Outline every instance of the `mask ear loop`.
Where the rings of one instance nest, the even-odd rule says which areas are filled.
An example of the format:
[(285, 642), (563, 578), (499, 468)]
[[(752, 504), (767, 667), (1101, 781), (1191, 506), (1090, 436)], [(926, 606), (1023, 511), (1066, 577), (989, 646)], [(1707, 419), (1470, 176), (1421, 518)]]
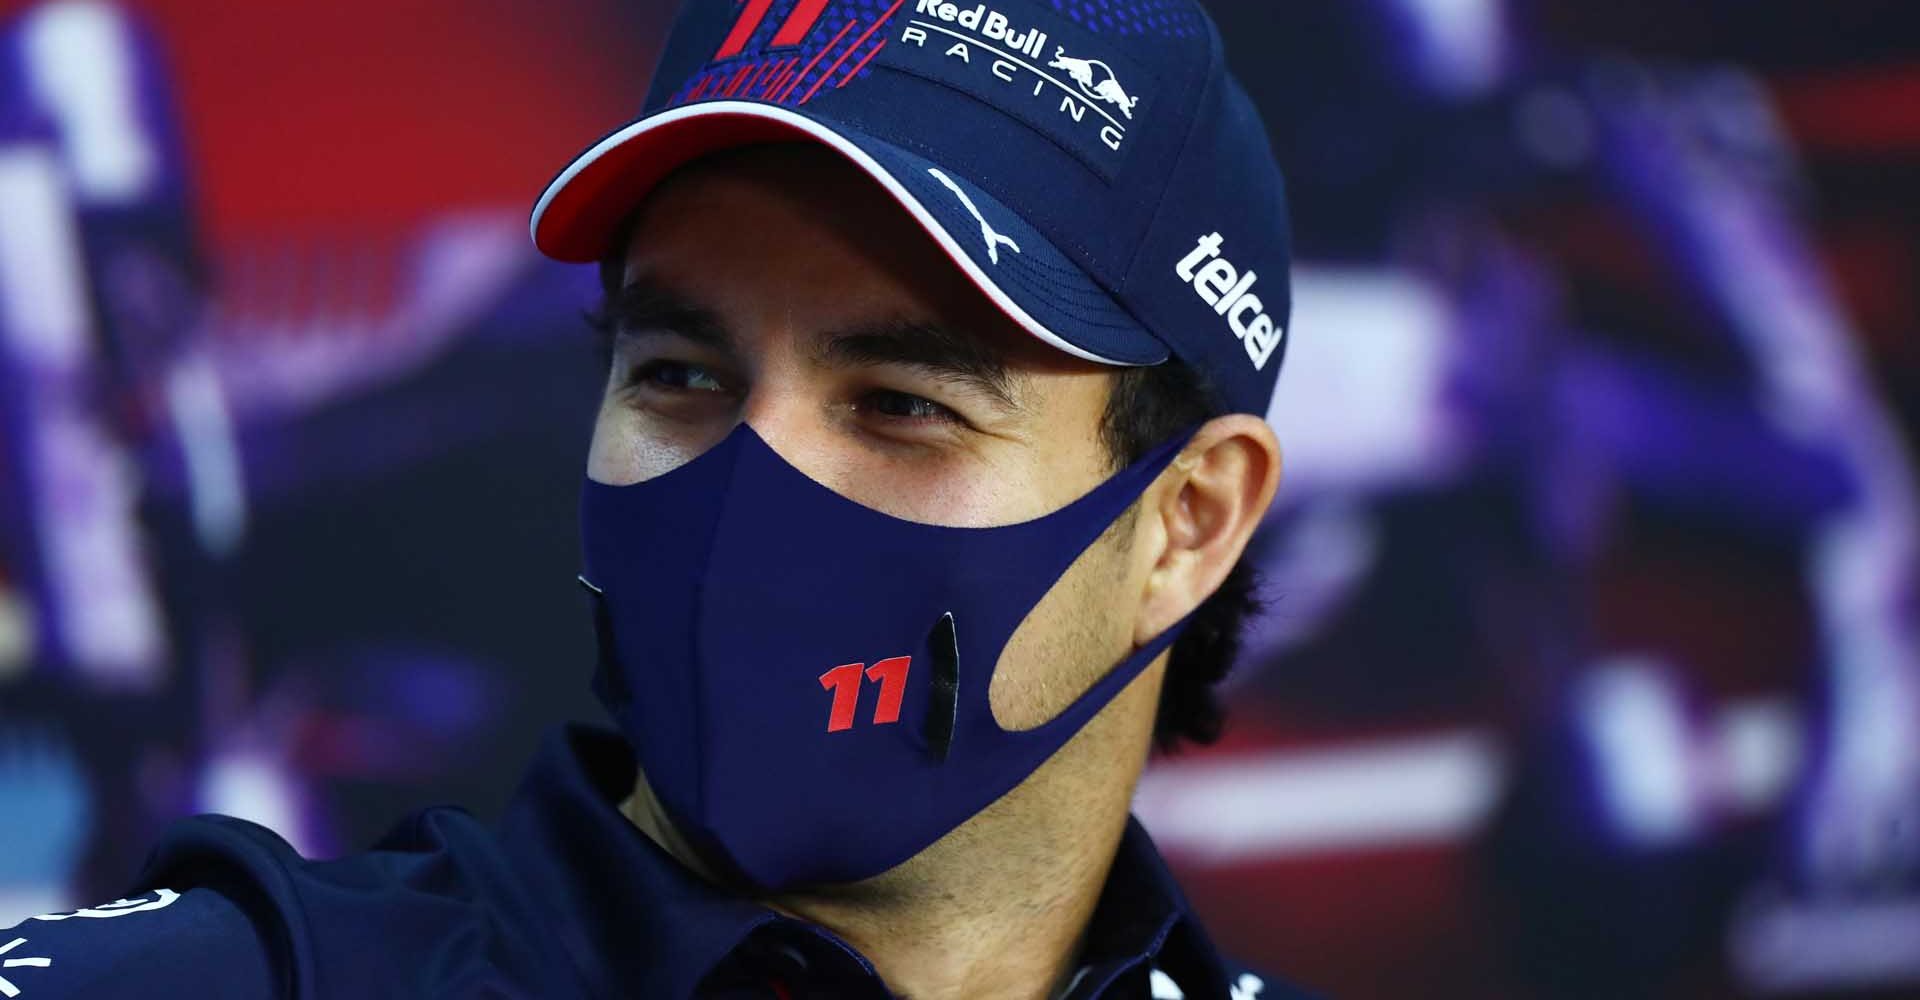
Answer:
[[(1092, 686), (1052, 719), (1032, 729), (1015, 732), (1002, 729), (988, 707), (984, 717), (994, 730), (1028, 741), (1048, 738), (1042, 734), (1058, 732), (1064, 727), (1076, 731), (1156, 657), (1174, 643), (1184, 632), (1194, 612), (1190, 613), (1132, 653), (1096, 680)], [(1087, 503), (1096, 493), (1128, 480), (1126, 503), (1119, 505), (1103, 522), (1089, 529), (1085, 538), (1079, 540), (1073, 559), (1077, 559), (1128, 509), (1138, 503), (1146, 490), (1174, 463), (1204, 425), (1196, 423), (1167, 438), (1114, 477), (1074, 504)], [(1072, 564), (1070, 559), (1053, 578), (1053, 586)]]

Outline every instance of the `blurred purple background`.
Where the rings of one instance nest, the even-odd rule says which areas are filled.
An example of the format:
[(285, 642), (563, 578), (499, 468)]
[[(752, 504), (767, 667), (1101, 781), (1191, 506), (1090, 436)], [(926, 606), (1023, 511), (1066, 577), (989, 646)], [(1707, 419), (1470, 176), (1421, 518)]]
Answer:
[[(1237, 71), (1263, 109), (1290, 184), (1300, 252), (1294, 338), (1273, 416), (1288, 456), (1281, 498), (1256, 544), (1270, 604), (1230, 685), (1234, 727), (1221, 746), (1155, 763), (1137, 804), (1226, 947), (1333, 996), (1920, 996), (1920, 535), (1913, 445), (1920, 395), (1920, 11), (1893, 1), (1213, 0)], [(538, 260), (524, 237), (525, 210), (554, 168), (636, 108), (668, 10), (663, 2), (222, 4), (0, 1), (0, 923), (116, 895), (158, 829), (178, 815), (210, 809), (262, 820), (311, 854), (361, 847), (411, 807), (450, 800), (485, 815), (502, 803), (540, 730), (597, 713), (586, 692), (591, 636), (575, 585), (574, 497), (599, 379), (583, 322), (595, 276)]]

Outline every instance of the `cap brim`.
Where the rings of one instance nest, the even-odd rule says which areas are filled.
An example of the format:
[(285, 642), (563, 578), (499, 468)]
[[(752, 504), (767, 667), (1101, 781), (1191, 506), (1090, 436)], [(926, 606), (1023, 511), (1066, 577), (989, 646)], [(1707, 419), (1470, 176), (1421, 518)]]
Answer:
[(1090, 276), (1011, 209), (963, 177), (923, 157), (851, 129), (786, 107), (742, 101), (721, 100), (685, 105), (642, 118), (610, 134), (573, 160), (547, 187), (533, 209), (530, 232), (538, 250), (557, 261), (597, 262), (610, 250), (617, 228), (657, 184), (679, 167), (708, 154), (735, 147), (776, 142), (810, 141), (832, 149), (879, 184), (926, 232), (969, 280), (1013, 321), (1039, 339), (1077, 357), (1104, 364), (1149, 365), (1164, 362), (1171, 352)]

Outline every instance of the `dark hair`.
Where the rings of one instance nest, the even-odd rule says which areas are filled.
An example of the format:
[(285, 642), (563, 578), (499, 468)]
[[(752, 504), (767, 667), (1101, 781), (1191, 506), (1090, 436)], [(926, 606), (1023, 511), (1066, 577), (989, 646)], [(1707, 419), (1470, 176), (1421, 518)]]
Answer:
[[(1225, 715), (1213, 688), (1228, 672), (1238, 656), (1245, 619), (1259, 607), (1256, 576), (1245, 557), (1238, 561), (1218, 589), (1200, 604), (1170, 651), (1155, 721), (1154, 743), (1161, 752), (1172, 752), (1184, 742), (1211, 744), (1219, 738)], [(1176, 358), (1156, 366), (1119, 368), (1112, 374), (1110, 395), (1101, 419), (1101, 439), (1116, 469), (1127, 466), (1179, 432), (1226, 412), (1199, 371)], [(626, 240), (624, 234), (612, 244), (617, 248), (599, 263), (601, 286), (608, 301), (618, 293), (623, 276)], [(587, 320), (601, 335), (604, 355), (612, 326), (603, 306), (588, 313)]]

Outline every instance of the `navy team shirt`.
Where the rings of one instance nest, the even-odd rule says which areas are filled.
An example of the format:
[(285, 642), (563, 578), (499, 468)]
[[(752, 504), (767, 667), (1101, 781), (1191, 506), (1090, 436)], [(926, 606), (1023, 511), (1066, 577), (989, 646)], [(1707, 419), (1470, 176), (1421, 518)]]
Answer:
[[(177, 824), (160, 840), (137, 882), (139, 894), (79, 911), (33, 917), (0, 934), (0, 996), (22, 1000), (65, 998), (459, 997), (494, 998), (890, 998), (870, 962), (828, 931), (724, 892), (694, 877), (625, 819), (616, 806), (632, 789), (636, 771), (625, 741), (610, 731), (568, 726), (551, 734), (499, 823), (490, 829), (459, 809), (435, 808), (415, 814), (368, 852), (330, 861), (307, 861), (266, 828), (224, 816), (199, 817)], [(1283, 1000), (1301, 995), (1220, 958), (1142, 828), (1131, 820), (1088, 931), (1078, 970), (1061, 1000), (1114, 997)]]

